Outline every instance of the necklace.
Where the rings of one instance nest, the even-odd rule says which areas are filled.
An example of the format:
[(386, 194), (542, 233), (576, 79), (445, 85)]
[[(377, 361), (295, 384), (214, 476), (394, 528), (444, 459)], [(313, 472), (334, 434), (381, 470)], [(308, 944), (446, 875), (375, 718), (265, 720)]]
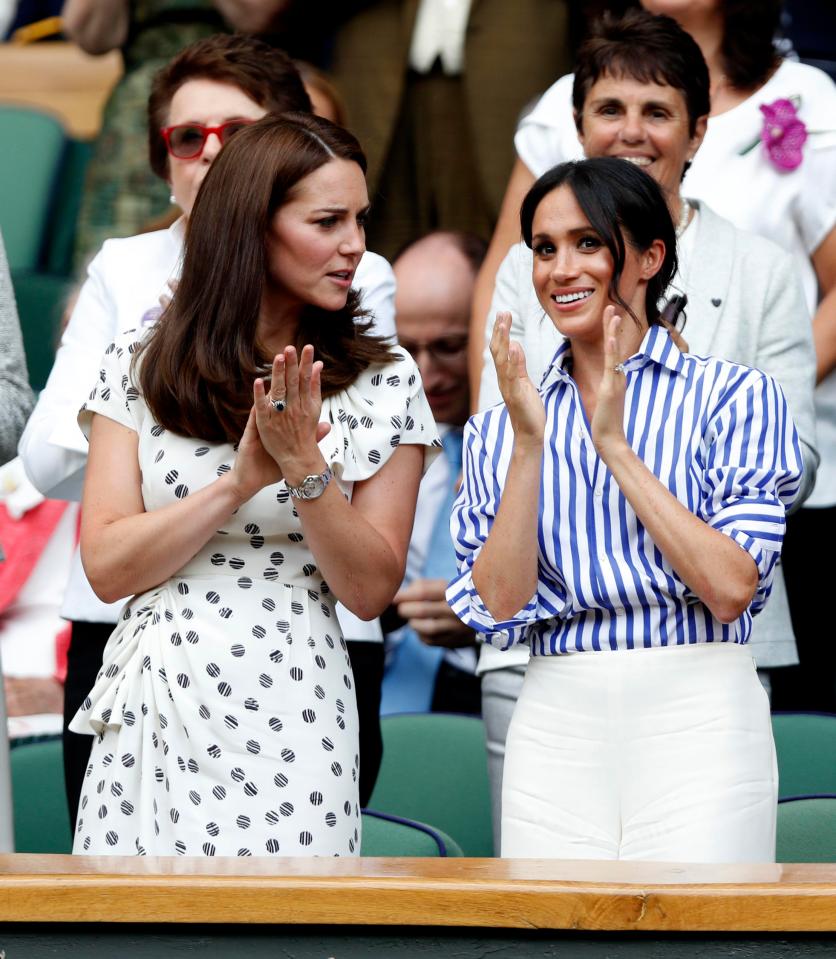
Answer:
[(691, 206), (687, 198), (681, 196), (680, 201), (680, 217), (675, 231), (677, 239), (681, 237), (688, 225), (691, 211)]

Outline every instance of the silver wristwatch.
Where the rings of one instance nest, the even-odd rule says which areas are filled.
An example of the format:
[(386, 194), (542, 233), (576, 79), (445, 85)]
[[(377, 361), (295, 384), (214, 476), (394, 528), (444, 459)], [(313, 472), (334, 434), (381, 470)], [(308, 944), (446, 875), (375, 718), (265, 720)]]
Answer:
[(302, 500), (312, 500), (321, 496), (324, 492), (333, 475), (332, 471), (328, 466), (322, 473), (309, 475), (304, 478), (298, 487), (287, 484), (287, 489), (292, 497)]

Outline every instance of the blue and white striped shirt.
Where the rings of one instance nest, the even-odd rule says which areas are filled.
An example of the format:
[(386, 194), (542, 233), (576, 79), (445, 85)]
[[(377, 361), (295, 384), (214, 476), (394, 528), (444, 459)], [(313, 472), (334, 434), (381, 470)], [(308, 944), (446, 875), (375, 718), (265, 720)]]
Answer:
[(492, 527), (511, 460), (513, 433), (506, 408), (502, 404), (473, 416), (465, 428), (463, 484), (450, 521), (460, 572), (448, 587), (447, 598), (454, 612), (491, 644), (505, 649), (517, 642), (530, 642), (533, 655), (623, 649), (703, 642), (747, 642), (751, 629), (751, 615), (762, 608), (770, 592), (772, 575), (784, 535), (785, 511), (798, 494), (803, 465), (797, 435), (780, 388), (769, 375), (724, 360), (681, 354), (662, 327), (650, 327), (638, 352), (623, 364), (627, 372), (624, 430), (632, 449), (688, 510), (738, 543), (756, 562), (760, 579), (751, 608), (732, 624), (722, 624), (683, 583), (651, 539), (595, 449), (576, 386), (563, 364), (571, 350), (568, 341), (560, 347), (541, 384), (547, 418), (539, 503), (537, 589), (528, 604), (509, 620), (496, 622), (473, 587), (471, 568)]

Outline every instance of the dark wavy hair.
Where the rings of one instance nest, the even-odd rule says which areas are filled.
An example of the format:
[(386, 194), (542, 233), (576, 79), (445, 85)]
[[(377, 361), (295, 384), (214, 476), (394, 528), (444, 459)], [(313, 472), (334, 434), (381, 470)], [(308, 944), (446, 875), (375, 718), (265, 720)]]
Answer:
[(521, 230), (526, 245), (531, 249), (533, 218), (540, 203), (552, 191), (564, 185), (569, 187), (592, 228), (609, 251), (613, 261), (613, 271), (608, 290), (609, 299), (620, 306), (638, 323), (638, 318), (618, 292), (625, 264), (627, 243), (640, 252), (646, 251), (655, 240), (661, 240), (665, 248), (663, 264), (647, 285), (645, 306), (648, 325), (660, 323), (659, 303), (678, 267), (675, 229), (661, 189), (651, 176), (627, 161), (618, 158), (600, 157), (560, 164), (543, 174), (530, 189), (523, 201), (520, 214)]
[(168, 154), (160, 129), (167, 126), (171, 100), (180, 87), (191, 80), (205, 79), (237, 87), (268, 113), (311, 112), (311, 103), (299, 72), (287, 54), (252, 36), (219, 34), (188, 45), (153, 77), (147, 108), (149, 160), (152, 169), (163, 181), (168, 179)]
[[(156, 422), (175, 433), (215, 441), (237, 441), (243, 432), (252, 402), (252, 384), (273, 360), (257, 342), (257, 326), (267, 270), (266, 237), (275, 212), (290, 198), (295, 185), (335, 157), (354, 162), (365, 172), (366, 158), (352, 133), (310, 113), (277, 116), (270, 115), (240, 131), (219, 153), (201, 185), (187, 229), (182, 275), (171, 303), (134, 357), (134, 370), (138, 370), (138, 385)], [(295, 346), (313, 344), (316, 358), (323, 361), (322, 392), (325, 397), (348, 387), (368, 365), (387, 362), (395, 357), (386, 341), (369, 333), (372, 325), (359, 308), (359, 294), (351, 290), (344, 308), (332, 312), (310, 305), (303, 308)]]
[[(731, 85), (741, 90), (748, 91), (756, 89), (766, 81), (780, 61), (780, 56), (773, 43), (779, 27), (783, 0), (722, 0), (722, 13), (724, 20), (723, 38), (720, 51), (724, 72)], [(615, 17), (640, 8), (638, 0), (583, 0), (583, 18), (590, 33), (595, 31), (597, 22), (608, 13)]]
[(689, 120), (689, 135), (694, 136), (697, 120), (710, 112), (710, 86), (708, 69), (697, 42), (670, 17), (654, 15), (640, 9), (627, 11), (620, 19), (606, 14), (594, 28), (591, 36), (581, 46), (578, 52), (573, 87), (573, 102), (577, 125), (581, 129), (584, 104), (591, 88), (604, 75), (618, 78), (627, 77), (646, 84), (652, 83), (677, 89), (685, 99)]

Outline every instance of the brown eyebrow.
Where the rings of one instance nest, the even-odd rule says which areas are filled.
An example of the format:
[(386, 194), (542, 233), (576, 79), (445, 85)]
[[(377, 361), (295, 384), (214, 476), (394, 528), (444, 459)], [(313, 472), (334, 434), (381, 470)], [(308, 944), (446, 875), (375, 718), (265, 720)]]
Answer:
[[(599, 109), (606, 106), (611, 106), (624, 107), (624, 101), (616, 97), (611, 96), (599, 98), (589, 102), (589, 109)], [(652, 100), (641, 104), (642, 110), (655, 109), (661, 109), (670, 112), (673, 106), (665, 102)]]
[[(568, 235), (573, 237), (585, 234), (593, 234), (597, 237), (597, 233), (591, 225), (588, 224), (584, 226), (573, 228), (567, 231)], [(550, 234), (537, 233), (532, 238), (532, 243), (543, 240), (552, 239)]]
[(625, 101), (613, 96), (608, 97), (603, 97), (592, 100), (588, 103), (589, 108), (599, 108), (602, 106), (623, 106)]
[[(346, 214), (350, 211), (345, 207), (325, 207), (323, 208), (318, 208), (313, 211), (314, 214), (328, 213), (329, 214)], [(369, 213), (371, 208), (371, 203), (359, 211), (359, 215), (364, 215)]]

